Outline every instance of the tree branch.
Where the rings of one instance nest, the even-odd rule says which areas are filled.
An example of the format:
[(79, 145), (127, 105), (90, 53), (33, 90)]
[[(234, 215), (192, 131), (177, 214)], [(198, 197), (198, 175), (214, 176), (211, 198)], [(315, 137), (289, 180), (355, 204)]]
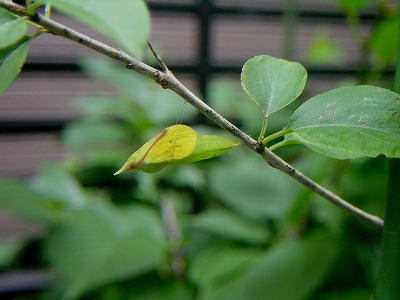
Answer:
[(338, 196), (312, 180), (283, 160), (268, 149), (260, 146), (258, 142), (242, 131), (210, 107), (179, 82), (177, 78), (167, 69), (160, 71), (130, 56), (119, 49), (113, 48), (43, 16), (39, 14), (28, 15), (26, 8), (5, 0), (0, 0), (0, 6), (17, 15), (30, 17), (31, 21), (38, 24), (52, 33), (76, 42), (123, 63), (129, 68), (152, 79), (163, 87), (173, 91), (207, 117), (239, 139), (251, 149), (261, 155), (266, 162), (273, 167), (285, 173), (317, 194), (363, 221), (379, 229), (383, 229), (383, 220), (376, 216), (369, 214), (347, 202)]

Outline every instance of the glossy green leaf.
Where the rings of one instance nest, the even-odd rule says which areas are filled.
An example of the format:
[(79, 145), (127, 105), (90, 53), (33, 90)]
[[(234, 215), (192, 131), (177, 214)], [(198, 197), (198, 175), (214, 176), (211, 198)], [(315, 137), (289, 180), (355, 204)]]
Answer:
[(12, 46), (0, 50), (0, 97), (13, 82), (18, 75), (26, 59), (30, 41), (29, 39), (23, 39)]
[(379, 66), (382, 67), (394, 62), (397, 53), (398, 41), (398, 31), (400, 27), (400, 17), (394, 17), (390, 18), (386, 18), (378, 22), (378, 23), (374, 28), (371, 38), (371, 49), (376, 59)]
[(47, 254), (52, 264), (60, 273), (64, 288), (62, 299), (75, 299), (89, 290), (104, 284), (137, 276), (155, 269), (162, 260), (166, 250), (166, 243), (161, 222), (158, 215), (153, 211), (143, 207), (135, 206), (126, 206), (122, 209), (118, 209), (103, 202), (98, 202), (88, 206), (84, 209), (78, 212), (70, 222), (53, 230), (48, 237), (45, 245)]
[(292, 62), (265, 55), (257, 56), (247, 61), (242, 70), (241, 79), (243, 88), (248, 95), (257, 105), (266, 117), (288, 105), (298, 97), (303, 91), (307, 77), (307, 73), (303, 66), (296, 62)]
[(16, 17), (5, 10), (0, 8), (0, 49), (10, 46), (16, 43), (26, 35), (27, 29), (27, 25), (25, 21), (21, 18)]
[(344, 159), (362, 157), (374, 157), (380, 155), (384, 155), (388, 157), (400, 157), (400, 95), (386, 89), (370, 86), (338, 88), (316, 96), (307, 101), (296, 110), (289, 122), (288, 127), (297, 133), (297, 140), (316, 151), (335, 158)]
[(10, 210), (19, 215), (28, 219), (42, 223), (48, 223), (57, 222), (65, 218), (64, 205), (51, 197), (38, 192), (23, 183), (16, 180), (0, 180), (0, 208)]
[(323, 282), (327, 276), (337, 255), (337, 247), (332, 236), (325, 231), (317, 231), (305, 237), (304, 239), (281, 244), (269, 250), (243, 275), (210, 287), (202, 299), (212, 300), (215, 299), (229, 299), (233, 300), (246, 299), (261, 299), (276, 300), (287, 299), (294, 300), (311, 299), (313, 294)]
[(262, 227), (247, 221), (242, 217), (226, 210), (209, 210), (194, 217), (189, 224), (189, 228), (193, 228), (198, 230), (202, 230), (225, 238), (247, 243), (264, 244), (267, 240), (267, 231)]
[(150, 31), (150, 14), (143, 0), (121, 0), (117, 1), (99, 0), (87, 0), (83, 1), (77, 0), (49, 0), (55, 8), (66, 14), (71, 16), (84, 23), (112, 39), (119, 44), (131, 54), (137, 57), (142, 57)]

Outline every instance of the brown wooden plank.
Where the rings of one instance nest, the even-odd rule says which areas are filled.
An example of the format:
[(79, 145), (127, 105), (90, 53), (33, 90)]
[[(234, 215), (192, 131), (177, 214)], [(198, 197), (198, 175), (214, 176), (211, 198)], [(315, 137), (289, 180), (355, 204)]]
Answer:
[(47, 161), (51, 161), (56, 162), (62, 159), (65, 153), (65, 147), (59, 140), (57, 135), (46, 133), (39, 133), (31, 134), (27, 133), (25, 134), (6, 134), (0, 135), (0, 177), (20, 177), (31, 176), (36, 172), (41, 164)]
[(31, 238), (40, 236), (42, 233), (42, 228), (38, 224), (28, 221), (17, 216), (13, 213), (8, 211), (2, 210), (4, 211), (0, 211), (0, 240), (11, 239), (17, 238), (21, 240), (29, 239)]
[[(195, 15), (186, 13), (165, 12), (165, 13), (156, 12), (152, 14), (152, 29), (150, 39), (149, 39), (163, 56), (165, 60), (171, 63), (178, 61), (181, 63), (193, 63), (197, 56), (197, 42), (196, 42), (198, 31), (197, 21)], [(28, 55), (27, 62), (34, 62), (38, 63), (42, 62), (63, 63), (78, 63), (82, 57), (90, 56), (97, 54), (93, 50), (61, 37), (47, 34), (43, 34), (32, 42)], [(80, 23), (66, 16), (55, 13), (53, 18), (60, 23), (100, 41), (112, 46), (117, 47), (119, 46), (108, 38)]]
[[(246, 60), (256, 55), (265, 54), (282, 57), (284, 52), (285, 29), (281, 19), (249, 16), (238, 17), (228, 16), (222, 16), (215, 19), (214, 24), (214, 29), (212, 33), (212, 54), (213, 62), (218, 65), (231, 64), (239, 65), (244, 64)], [(338, 21), (331, 21), (329, 22), (301, 22), (296, 26), (294, 39), (295, 43), (296, 55), (295, 59), (301, 61), (305, 52), (309, 48), (313, 38), (319, 32), (325, 32), (345, 53), (344, 62), (347, 66), (356, 64), (354, 59), (358, 54), (358, 48), (350, 31), (346, 23)]]
[(12, 85), (0, 99), (0, 121), (22, 120), (54, 120), (61, 119), (63, 120), (78, 117), (80, 114), (76, 105), (76, 98), (93, 94), (112, 95), (116, 92), (112, 87), (98, 81), (89, 78), (77, 72), (27, 72), (21, 74)]

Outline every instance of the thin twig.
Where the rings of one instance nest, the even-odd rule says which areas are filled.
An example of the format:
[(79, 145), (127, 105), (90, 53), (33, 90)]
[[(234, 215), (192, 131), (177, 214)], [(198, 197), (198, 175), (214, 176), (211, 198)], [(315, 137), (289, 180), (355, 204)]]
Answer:
[[(338, 196), (312, 180), (286, 162), (266, 148), (262, 148), (258, 142), (242, 131), (210, 107), (195, 95), (182, 84), (178, 80), (171, 72), (164, 72), (160, 75), (160, 71), (155, 69), (148, 65), (135, 59), (122, 51), (111, 47), (82, 34), (52, 20), (46, 18), (36, 13), (30, 16), (31, 20), (45, 28), (55, 35), (59, 35), (88, 47), (113, 59), (120, 61), (130, 68), (154, 80), (165, 88), (168, 88), (176, 93), (200, 112), (243, 142), (247, 146), (262, 156), (265, 161), (273, 167), (287, 174), (317, 194), (363, 221), (379, 229), (383, 229), (383, 220), (360, 209), (347, 202)], [(8, 10), (20, 16), (28, 16), (25, 8), (11, 2), (4, 0), (0, 0), (0, 7)]]
[(174, 204), (171, 199), (165, 198), (160, 201), (161, 213), (163, 222), (167, 236), (171, 243), (172, 248), (171, 255), (171, 268), (174, 275), (178, 278), (183, 278), (185, 274), (186, 268), (184, 256), (184, 252), (182, 248), (182, 234), (178, 225), (177, 217), (175, 209)]

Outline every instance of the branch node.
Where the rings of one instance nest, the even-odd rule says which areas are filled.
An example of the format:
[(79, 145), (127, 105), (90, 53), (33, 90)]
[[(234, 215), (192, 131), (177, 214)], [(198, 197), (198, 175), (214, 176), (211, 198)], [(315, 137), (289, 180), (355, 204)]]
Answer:
[(158, 70), (155, 73), (155, 79), (154, 79), (157, 84), (162, 85), (160, 86), (164, 89), (168, 89), (169, 87), (168, 81), (167, 78), (167, 74)]
[(257, 141), (253, 148), (255, 152), (259, 153), (257, 154), (262, 154), (264, 150), (265, 146), (263, 143), (263, 140), (261, 139)]

